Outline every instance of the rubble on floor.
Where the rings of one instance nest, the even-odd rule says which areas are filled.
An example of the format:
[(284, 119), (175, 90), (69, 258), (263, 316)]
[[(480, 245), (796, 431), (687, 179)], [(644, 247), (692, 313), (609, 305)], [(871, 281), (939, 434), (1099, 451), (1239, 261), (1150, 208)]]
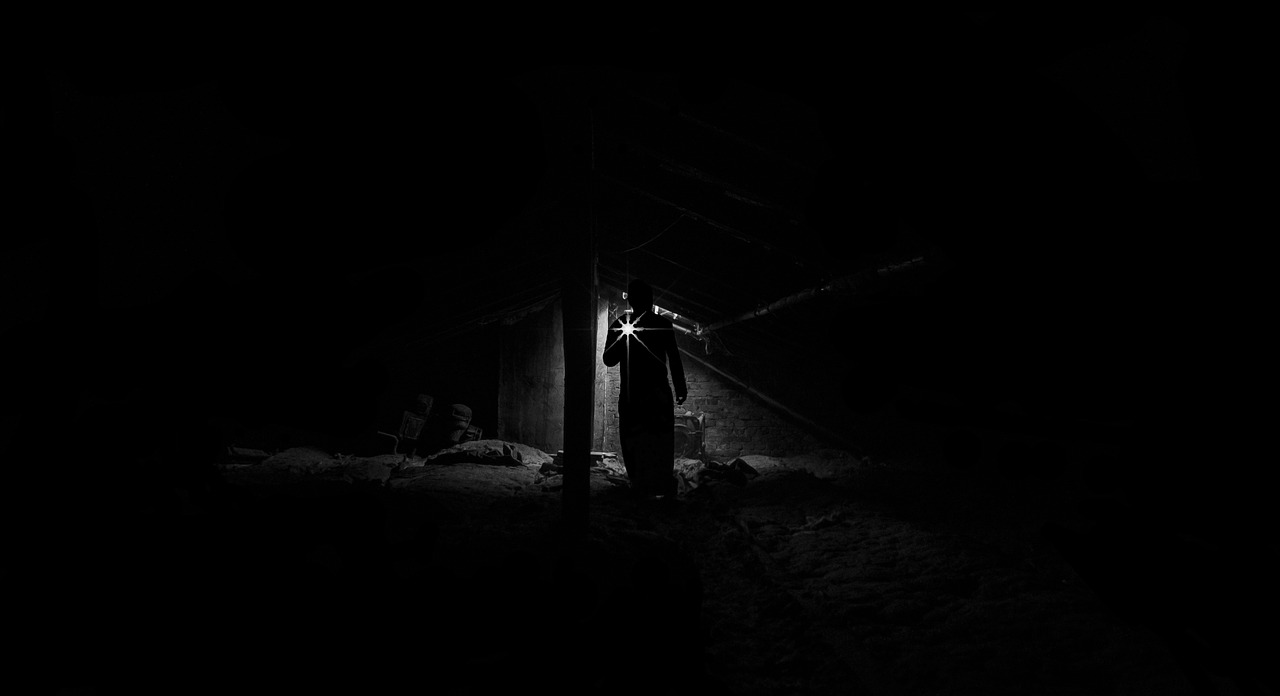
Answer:
[(869, 457), (860, 457), (838, 450), (820, 450), (814, 453), (784, 457), (775, 457), (760, 455), (749, 455), (733, 458), (726, 463), (716, 460), (676, 459), (675, 472), (681, 496), (713, 481), (722, 481), (738, 486), (743, 486), (762, 475), (783, 471), (804, 471), (818, 478), (828, 479), (847, 476), (875, 465)]
[(466, 442), (445, 449), (423, 458), (408, 458), (400, 468), (403, 470), (430, 465), (445, 465), (465, 462), (506, 466), (541, 466), (552, 461), (551, 455), (531, 446), (493, 439)]
[[(497, 441), (476, 441), (417, 460), (394, 454), (362, 459), (306, 448), (289, 449), (235, 474), (351, 481), (388, 471), (387, 490), (371, 495), (420, 526), (372, 518), (367, 530), (398, 530), (404, 540), (384, 546), (400, 554), (386, 561), (398, 586), (426, 587), (411, 603), (447, 637), (527, 631), (527, 635), (604, 635), (647, 615), (626, 603), (634, 580), (657, 580), (671, 613), (650, 615), (655, 626), (674, 615), (698, 630), (705, 672), (740, 694), (796, 693), (1098, 693), (1192, 693), (1158, 634), (1108, 615), (1086, 583), (1044, 542), (1037, 530), (1068, 493), (1049, 486), (1012, 492), (990, 482), (876, 462), (833, 449), (788, 457), (751, 456), (676, 460), (675, 469), (692, 501), (664, 508), (632, 507), (620, 487), (626, 484), (625, 469), (616, 456), (600, 456), (591, 468), (591, 523), (583, 565), (557, 570), (553, 534), (564, 470), (555, 456), (534, 448)], [(367, 567), (378, 545), (342, 541), (366, 539), (361, 526), (327, 514), (308, 517), (331, 525), (336, 542), (320, 537), (297, 552), (302, 564), (291, 578), (321, 579)], [(528, 613), (553, 604), (525, 600), (566, 580), (583, 604), (572, 625), (558, 612)], [(470, 676), (474, 642), (447, 640), (442, 665)], [(516, 664), (523, 649), (497, 646), (484, 657), (489, 665)], [(277, 517), (301, 529), (297, 502)], [(332, 509), (350, 511), (359, 497), (337, 495)], [(656, 566), (642, 562), (659, 551), (673, 560)], [(663, 641), (670, 637), (657, 627), (641, 636)], [(246, 538), (264, 538), (255, 523)], [(674, 573), (687, 565), (688, 583)], [(442, 592), (452, 601), (432, 602)]]
[[(388, 454), (365, 457), (340, 453), (333, 454), (317, 447), (293, 447), (263, 458), (232, 457), (223, 468), (233, 481), (254, 484), (282, 484), (299, 480), (332, 483), (366, 482), (384, 485), (395, 479), (423, 477), (440, 466), (475, 465), (528, 468), (533, 470), (529, 483), (548, 493), (562, 489), (562, 453), (551, 454), (532, 446), (495, 439), (462, 442), (423, 458), (402, 454)], [(748, 455), (727, 460), (677, 458), (673, 466), (680, 496), (713, 482), (722, 482), (742, 486), (762, 475), (780, 471), (803, 470), (819, 478), (834, 478), (874, 466), (869, 458), (861, 458), (839, 450), (821, 450), (811, 454), (787, 457)], [(592, 488), (630, 485), (624, 465), (615, 452), (592, 452)]]
[(233, 482), (256, 484), (284, 484), (299, 480), (326, 482), (367, 482), (386, 483), (403, 456), (394, 454), (365, 457), (330, 453), (316, 447), (293, 447), (280, 452), (252, 465), (233, 465), (224, 468), (224, 474)]
[[(624, 466), (614, 452), (592, 452), (590, 472), (593, 488), (599, 488), (601, 480), (615, 486), (629, 486), (629, 480)], [(563, 456), (562, 452), (558, 452), (551, 460), (540, 467), (535, 483), (548, 492), (558, 491), (562, 488)]]
[[(724, 462), (715, 459), (675, 458), (673, 470), (677, 483), (677, 494), (683, 496), (711, 482), (723, 482), (741, 487), (763, 474), (781, 471), (806, 471), (818, 478), (834, 478), (875, 466), (870, 458), (857, 456), (838, 450), (820, 450), (815, 453), (782, 458), (759, 455), (735, 457)], [(613, 452), (592, 452), (591, 475), (617, 486), (630, 486), (624, 463)], [(558, 491), (562, 485), (559, 477), (562, 471), (561, 453), (557, 454), (553, 459), (541, 466), (535, 483), (547, 491)]]
[(552, 456), (534, 447), (497, 440), (480, 440), (459, 444), (423, 458), (400, 454), (387, 454), (365, 457), (340, 453), (334, 454), (316, 447), (293, 447), (255, 462), (240, 458), (229, 460), (223, 470), (230, 480), (241, 483), (267, 485), (302, 481), (336, 483), (366, 482), (384, 484), (394, 478), (413, 477), (432, 467), (445, 465), (470, 464), (509, 467), (540, 467), (552, 462)]
[(726, 464), (714, 460), (703, 462), (699, 460), (682, 458), (676, 461), (675, 470), (679, 494), (685, 494), (712, 480), (720, 480), (742, 487), (761, 474), (741, 458), (737, 458)]

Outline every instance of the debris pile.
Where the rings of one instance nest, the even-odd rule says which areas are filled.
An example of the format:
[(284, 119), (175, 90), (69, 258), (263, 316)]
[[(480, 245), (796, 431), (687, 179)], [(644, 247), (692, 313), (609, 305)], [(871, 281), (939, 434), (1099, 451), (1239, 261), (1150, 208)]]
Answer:
[(382, 455), (366, 458), (340, 454), (332, 454), (314, 447), (292, 447), (250, 465), (236, 464), (225, 467), (224, 472), (236, 481), (257, 484), (281, 484), (299, 480), (306, 480), (318, 482), (371, 482), (381, 484), (386, 483), (395, 467), (403, 457), (399, 455)]
[[(615, 486), (629, 486), (629, 480), (624, 466), (614, 452), (602, 452), (592, 451), (591, 456), (591, 462), (590, 472), (591, 476), (600, 478)], [(560, 490), (563, 485), (562, 479), (563, 469), (563, 451), (558, 451), (551, 461), (544, 463), (540, 468), (535, 483), (541, 486), (542, 490), (552, 492)]]
[(411, 477), (429, 467), (469, 463), (509, 467), (540, 467), (552, 463), (552, 456), (534, 447), (497, 440), (479, 440), (459, 444), (423, 458), (405, 454), (387, 454), (365, 457), (338, 453), (333, 454), (315, 447), (293, 447), (257, 461), (242, 458), (224, 466), (224, 472), (239, 482), (254, 484), (283, 484), (295, 481), (334, 483), (368, 482), (385, 485), (390, 478)]
[(713, 481), (723, 481), (743, 487), (752, 479), (758, 477), (761, 473), (741, 458), (736, 458), (727, 464), (712, 460), (704, 462), (700, 460), (681, 458), (676, 461), (675, 472), (678, 485), (678, 494), (683, 495)]
[(464, 442), (442, 450), (423, 458), (407, 458), (400, 469), (409, 469), (431, 465), (448, 465), (460, 463), (474, 463), (504, 466), (541, 466), (553, 460), (550, 454), (530, 446), (493, 439)]

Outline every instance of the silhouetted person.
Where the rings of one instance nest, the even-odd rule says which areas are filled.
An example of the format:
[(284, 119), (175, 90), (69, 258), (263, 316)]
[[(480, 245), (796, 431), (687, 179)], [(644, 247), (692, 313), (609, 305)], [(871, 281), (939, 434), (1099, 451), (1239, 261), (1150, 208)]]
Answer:
[(687, 387), (671, 321), (653, 312), (653, 290), (646, 282), (636, 279), (628, 285), (627, 296), (633, 314), (615, 320), (609, 327), (603, 359), (606, 366), (621, 365), (621, 386), (619, 404), (619, 428), (623, 461), (633, 488), (640, 495), (674, 495), (676, 488), (674, 476), (674, 430), (672, 386), (674, 382), (675, 404), (682, 404), (687, 396)]

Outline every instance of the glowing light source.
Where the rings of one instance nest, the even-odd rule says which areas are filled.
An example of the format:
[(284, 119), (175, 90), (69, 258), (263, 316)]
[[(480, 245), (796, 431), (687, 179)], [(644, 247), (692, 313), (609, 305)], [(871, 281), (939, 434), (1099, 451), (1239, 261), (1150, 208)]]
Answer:
[(628, 310), (626, 314), (620, 318), (619, 328), (621, 335), (619, 339), (627, 338), (626, 347), (629, 353), (631, 346), (630, 338), (634, 337), (637, 343), (652, 355), (654, 355), (653, 351), (645, 342), (638, 332), (654, 329), (638, 326), (631, 318), (631, 312)]

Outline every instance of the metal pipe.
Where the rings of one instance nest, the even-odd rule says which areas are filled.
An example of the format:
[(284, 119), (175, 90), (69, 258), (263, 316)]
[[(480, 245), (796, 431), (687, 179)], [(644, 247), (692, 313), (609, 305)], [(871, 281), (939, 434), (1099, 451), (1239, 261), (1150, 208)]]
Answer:
[(866, 285), (876, 277), (883, 276), (922, 264), (925, 257), (916, 257), (903, 263), (891, 264), (869, 271), (863, 271), (843, 277), (825, 284), (806, 289), (736, 316), (699, 328), (698, 333), (703, 334), (743, 321), (768, 314), (813, 298), (822, 295), (845, 290), (856, 290)]
[[(695, 328), (689, 328), (676, 322), (685, 320), (685, 318), (676, 313), (658, 306), (653, 305), (654, 313), (671, 320), (673, 329), (685, 335), (705, 343), (708, 339), (700, 334), (695, 323)], [(632, 314), (632, 309), (623, 310), (623, 314)]]
[(750, 394), (772, 408), (779, 411), (800, 422), (813, 431), (835, 442), (839, 443), (860, 457), (865, 456), (862, 449), (842, 436), (796, 412), (780, 402), (765, 395), (735, 376), (719, 368), (697, 355), (681, 348), (680, 352), (700, 365), (716, 373), (734, 385)]
[(672, 321), (673, 326), (676, 330), (680, 331), (686, 335), (691, 335), (696, 334), (696, 323), (694, 329), (688, 328), (677, 323), (679, 321), (684, 321), (685, 318), (674, 312), (654, 305), (654, 310), (657, 315), (664, 317)]
[(672, 325), (675, 330), (680, 332), (685, 335), (693, 337), (703, 341), (705, 337), (697, 336), (695, 330), (687, 328), (672, 321)]
[[(686, 310), (697, 310), (709, 312), (716, 310), (702, 303), (690, 299), (686, 296), (675, 293), (668, 288), (662, 290), (660, 294), (664, 297), (668, 297), (674, 300)], [(607, 277), (606, 283), (616, 288), (626, 288), (631, 277), (623, 272), (604, 266), (601, 273), (602, 277)], [(653, 256), (676, 267), (685, 272), (701, 276), (699, 272), (686, 268), (655, 255)], [(659, 299), (657, 290), (655, 288), (655, 301)], [(730, 285), (722, 283), (723, 287), (733, 289)], [(646, 250), (642, 250), (642, 253), (651, 253)]]

